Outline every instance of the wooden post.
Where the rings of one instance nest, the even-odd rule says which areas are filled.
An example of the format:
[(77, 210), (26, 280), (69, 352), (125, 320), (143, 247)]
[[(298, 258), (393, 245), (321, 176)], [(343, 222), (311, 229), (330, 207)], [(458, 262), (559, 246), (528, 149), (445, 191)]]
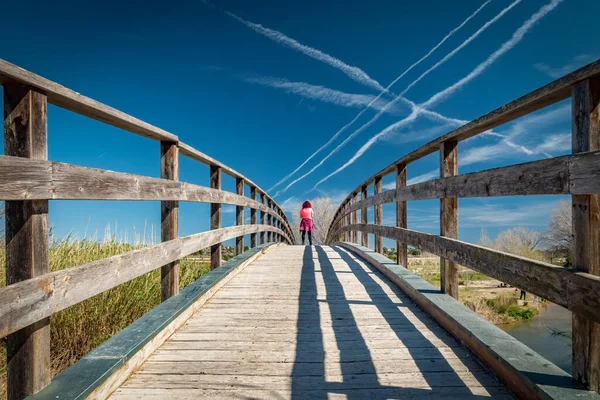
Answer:
[[(585, 272), (595, 275), (600, 275), (600, 195), (596, 194), (572, 196), (572, 259), (573, 267)], [(582, 81), (572, 87), (572, 153), (600, 150), (600, 79)], [(572, 328), (573, 340), (572, 344), (573, 360), (572, 372), (575, 379), (591, 390), (600, 392), (600, 325), (573, 312), (572, 319)]]
[[(178, 238), (178, 201), (161, 201), (161, 241), (168, 241)], [(179, 177), (178, 170), (178, 148), (177, 143), (171, 142), (161, 142), (160, 146), (161, 152), (161, 158), (160, 162), (161, 168), (161, 178), (178, 181)], [(165, 265), (161, 267), (161, 300), (163, 301), (177, 294), (179, 290), (178, 272), (179, 270), (179, 260)]]
[[(398, 201), (396, 204), (396, 226), (402, 228), (407, 228), (407, 201)], [(397, 264), (407, 268), (408, 266), (408, 262), (407, 258), (408, 252), (407, 243), (397, 242), (396, 246), (397, 248)], [(400, 188), (406, 186), (406, 165), (402, 164), (396, 167), (396, 188)]]
[[(374, 224), (378, 225), (382, 225), (382, 205), (375, 205), (374, 208)], [(375, 251), (381, 254), (383, 253), (383, 238), (379, 235), (375, 235)], [(382, 193), (382, 177), (376, 177), (374, 183), (374, 194)]]
[[(357, 223), (357, 218), (356, 211), (352, 211), (351, 213), (350, 220), (351, 224), (353, 224), (353, 225)], [(357, 231), (351, 231), (351, 235), (350, 240), (353, 243), (357, 243)], [(356, 195), (353, 195), (351, 199), (351, 206), (355, 204), (358, 200)]]
[[(262, 245), (266, 243), (265, 241), (266, 239), (266, 232), (262, 231), (261, 233), (260, 231), (260, 244)], [(262, 214), (260, 216), (261, 220), (261, 224), (265, 225), (265, 217), (266, 213), (263, 211), (259, 212)], [(261, 192), (260, 195), (260, 202), (263, 204), (265, 204), (265, 194)]]
[[(368, 215), (367, 208), (362, 208), (361, 211), (361, 223), (365, 225), (368, 224)], [(368, 247), (368, 233), (364, 232), (361, 232), (361, 234), (362, 246), (367, 247)], [(367, 197), (367, 186), (363, 186), (361, 189), (361, 200), (365, 200)]]
[[(217, 203), (211, 203), (210, 208), (211, 212), (210, 229), (212, 230), (221, 228), (222, 221), (221, 210), (221, 204)], [(221, 167), (210, 165), (210, 188), (221, 190)], [(211, 269), (215, 269), (221, 265), (221, 260), (222, 244), (220, 243), (211, 246)]]
[[(250, 224), (253, 225), (257, 223), (257, 219), (256, 210), (257, 209), (251, 208), (250, 213)], [(257, 235), (256, 233), (252, 233), (250, 237), (250, 247), (253, 248), (257, 246)], [(251, 199), (256, 200), (256, 187), (252, 186), (250, 189), (250, 195)]]
[[(244, 225), (244, 206), (236, 206), (236, 225)], [(236, 237), (236, 255), (242, 254), (244, 251), (244, 236)], [(244, 196), (244, 178), (236, 178), (236, 193), (239, 195)]]
[[(456, 239), (458, 238), (458, 198), (440, 198), (440, 235)], [(440, 178), (443, 178), (458, 175), (458, 142), (453, 140), (443, 142), (440, 146)], [(441, 291), (448, 294), (454, 298), (458, 298), (458, 271), (455, 263), (449, 260), (440, 257), (440, 265)]]
[[(350, 204), (349, 200), (348, 202), (345, 203), (344, 208), (345, 217), (344, 218), (344, 226), (348, 226), (350, 223), (350, 214), (347, 210)], [(344, 234), (344, 240), (345, 242), (349, 242), (350, 240), (350, 233), (349, 231), (345, 231)]]
[[(33, 200), (31, 201), (6, 201), (5, 207), (6, 229), (6, 284), (9, 285), (45, 274), (49, 272), (48, 250), (48, 200)], [(47, 96), (30, 88), (14, 84), (6, 84), (4, 88), (4, 147), (6, 155), (47, 161)], [(9, 335), (7, 339), (7, 400), (19, 400), (37, 392), (49, 384), (51, 378), (50, 335), (49, 317)]]
[[(267, 224), (270, 226), (274, 225), (273, 224), (273, 218), (271, 214), (267, 214)], [(268, 231), (270, 232), (267, 232), (267, 243), (273, 242), (272, 241), (272, 232)], [(270, 210), (272, 207), (271, 201), (269, 198), (267, 201), (267, 205)]]

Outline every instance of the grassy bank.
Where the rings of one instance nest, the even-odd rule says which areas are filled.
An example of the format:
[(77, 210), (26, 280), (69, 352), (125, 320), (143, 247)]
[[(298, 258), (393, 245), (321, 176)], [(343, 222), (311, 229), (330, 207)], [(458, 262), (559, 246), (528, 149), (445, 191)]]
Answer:
[[(543, 306), (541, 302), (534, 303), (532, 296), (528, 294), (526, 302), (519, 300), (520, 290), (511, 287), (505, 288), (498, 287), (500, 282), (490, 277), (475, 271), (459, 266), (459, 301), (491, 322), (495, 324), (509, 323), (532, 318), (538, 313)], [(409, 260), (409, 269), (434, 285), (440, 287), (440, 269), (439, 260), (429, 260), (425, 261), (414, 258)]]
[[(100, 344), (124, 328), (160, 303), (160, 269), (158, 269), (60, 312), (51, 317), (51, 341), (52, 369), (54, 375), (71, 365)], [(132, 245), (115, 241), (100, 243), (93, 241), (73, 241), (69, 239), (52, 244), (50, 251), (50, 267), (52, 271), (64, 269), (130, 251), (134, 249)], [(184, 287), (209, 271), (209, 263), (183, 259), (180, 265), (180, 288)], [(6, 399), (6, 339), (0, 339), (0, 400)], [(5, 256), (4, 249), (0, 249), (0, 287), (5, 287)]]

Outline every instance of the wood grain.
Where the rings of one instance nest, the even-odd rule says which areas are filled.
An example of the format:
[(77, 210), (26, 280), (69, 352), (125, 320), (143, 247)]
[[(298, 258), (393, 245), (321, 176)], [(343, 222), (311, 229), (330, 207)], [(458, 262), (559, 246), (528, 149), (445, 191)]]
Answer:
[[(396, 226), (402, 228), (407, 228), (407, 201), (396, 201)], [(408, 250), (407, 245), (408, 244), (396, 241), (397, 259), (397, 264), (407, 267), (408, 263)], [(406, 165), (401, 164), (397, 166), (396, 173), (396, 189), (406, 186), (407, 181), (406, 172)], [(367, 223), (363, 220), (363, 224)]]
[(119, 255), (63, 270), (45, 274), (31, 279), (11, 284), (0, 290), (0, 337), (3, 337), (35, 322), (43, 319), (59, 311), (174, 261), (207, 247), (242, 235), (269, 230), (279, 232), (276, 228), (265, 225), (245, 225), (223, 228), (175, 239), (146, 248), (136, 250)]
[[(49, 269), (48, 248), (48, 200), (28, 200), (26, 201), (6, 201), (5, 206), (6, 232), (6, 285), (18, 284), (47, 273)], [(51, 377), (50, 334), (49, 318), (44, 318), (19, 326), (20, 331), (12, 330), (6, 341), (7, 359), (7, 400), (20, 400), (39, 391), (49, 383)], [(47, 100), (45, 95), (29, 87), (11, 84), (4, 86), (4, 150), (7, 155), (45, 161), (48, 155), (47, 136)]]
[[(161, 201), (161, 242), (172, 240), (178, 237), (178, 215), (179, 205), (178, 201)], [(179, 181), (179, 170), (178, 151), (177, 144), (172, 142), (161, 142), (160, 146), (161, 150), (161, 157), (160, 161), (161, 169), (161, 178), (175, 181)], [(176, 295), (179, 290), (179, 261), (177, 260), (162, 266), (161, 271), (161, 301), (164, 301), (170, 297)]]
[[(257, 216), (256, 209), (251, 207), (250, 212), (250, 224), (252, 225), (257, 223)], [(257, 246), (257, 237), (256, 233), (252, 233), (250, 237), (250, 248), (253, 248)], [(250, 198), (255, 201), (256, 201), (257, 195), (257, 190), (256, 186), (251, 186), (250, 189)]]
[[(236, 225), (244, 225), (244, 206), (236, 206)], [(236, 237), (236, 255), (242, 254), (244, 251), (244, 236)], [(241, 196), (244, 196), (244, 178), (236, 178), (236, 193)]]
[[(361, 210), (361, 220), (362, 224), (367, 224), (368, 222), (368, 215), (367, 211), (368, 211), (366, 207), (362, 207)], [(369, 243), (368, 242), (368, 236), (365, 232), (361, 232), (361, 237), (362, 245), (366, 247), (368, 247)], [(368, 197), (367, 186), (362, 186), (361, 191), (361, 200), (364, 202), (367, 198)]]
[[(578, 194), (572, 196), (572, 230), (573, 238), (572, 257), (573, 267), (590, 274), (600, 275), (600, 196), (597, 190), (595, 194)], [(574, 86), (572, 92), (572, 152), (576, 153), (600, 150), (600, 79), (584, 81)], [(600, 324), (583, 315), (573, 313), (573, 377), (591, 390), (600, 391)], [(595, 181), (600, 180), (597, 173)]]
[[(454, 197), (446, 197), (440, 199), (440, 235), (456, 239), (458, 238), (458, 198)], [(440, 147), (440, 178), (445, 178), (458, 175), (458, 142), (455, 140), (450, 140), (442, 143)], [(440, 258), (440, 276), (441, 280), (440, 284), (442, 292), (458, 299), (458, 270), (456, 264), (449, 260), (444, 258)]]
[(600, 277), (587, 273), (521, 257), (449, 238), (406, 229), (386, 226), (357, 224), (359, 225), (342, 227), (341, 230), (356, 230), (380, 235), (387, 238), (407, 243), (423, 250), (451, 260), (456, 263), (477, 271), (541, 297), (595, 321), (600, 321), (600, 297), (596, 295), (600, 290)]
[[(221, 204), (217, 203), (210, 203), (210, 230), (220, 229), (222, 223)], [(222, 245), (220, 242), (211, 244), (210, 253), (211, 257), (210, 264), (211, 269), (217, 268), (221, 265)], [(210, 165), (210, 188), (212, 189), (221, 190), (221, 167)]]
[[(374, 224), (381, 225), (383, 220), (382, 211), (383, 206), (379, 204), (374, 206)], [(375, 251), (381, 254), (383, 253), (383, 239), (380, 235), (375, 235), (375, 242), (374, 247)], [(382, 178), (381, 176), (375, 177), (374, 182), (374, 196), (382, 192)]]

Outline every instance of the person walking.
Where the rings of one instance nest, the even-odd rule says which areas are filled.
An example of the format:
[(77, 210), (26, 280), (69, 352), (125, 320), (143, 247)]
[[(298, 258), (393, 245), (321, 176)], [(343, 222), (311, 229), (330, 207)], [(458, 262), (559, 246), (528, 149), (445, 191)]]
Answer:
[(305, 235), (308, 234), (309, 245), (312, 246), (312, 232), (314, 231), (313, 218), (313, 211), (311, 203), (309, 201), (305, 201), (302, 205), (302, 208), (300, 212), (301, 221), (300, 225), (300, 229), (302, 241), (302, 246), (305, 242)]

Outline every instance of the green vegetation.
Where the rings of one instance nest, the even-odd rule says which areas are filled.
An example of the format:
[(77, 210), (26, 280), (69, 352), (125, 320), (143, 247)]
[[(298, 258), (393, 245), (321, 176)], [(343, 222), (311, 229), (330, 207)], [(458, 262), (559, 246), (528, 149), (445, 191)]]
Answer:
[[(55, 314), (51, 318), (51, 349), (53, 375), (58, 373), (71, 365), (100, 344), (127, 326), (160, 303), (160, 268)], [(102, 243), (88, 240), (76, 241), (68, 239), (52, 242), (50, 250), (50, 265), (51, 271), (64, 269), (130, 251), (137, 247), (113, 240)], [(180, 264), (180, 288), (184, 287), (208, 272), (210, 268), (208, 263), (184, 258)], [(3, 338), (0, 342), (0, 399), (6, 399), (6, 342)], [(0, 288), (5, 286), (5, 251), (0, 247)]]

